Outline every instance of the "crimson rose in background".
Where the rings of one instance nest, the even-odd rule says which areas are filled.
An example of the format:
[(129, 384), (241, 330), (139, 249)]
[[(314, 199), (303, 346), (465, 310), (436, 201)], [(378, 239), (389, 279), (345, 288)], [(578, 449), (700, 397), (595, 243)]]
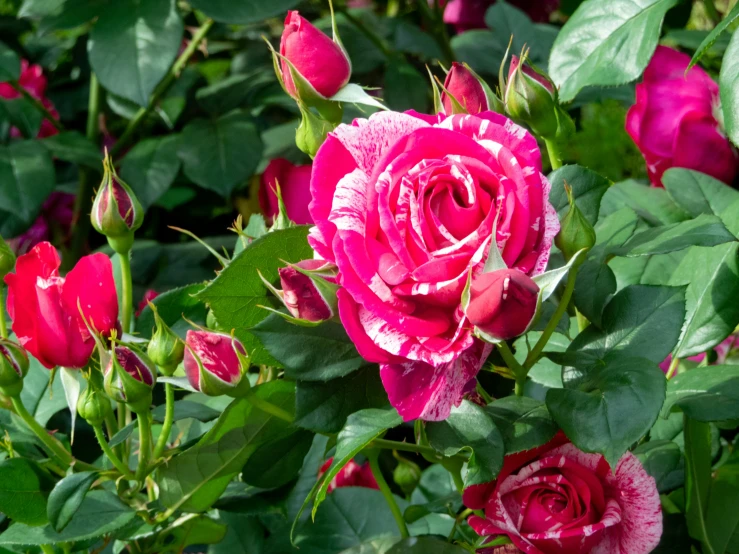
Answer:
[(15, 272), (4, 277), (8, 288), (8, 313), (13, 321), (12, 328), (22, 346), (49, 369), (58, 366), (69, 368), (81, 368), (86, 365), (93, 351), (95, 342), (86, 325), (106, 336), (118, 327), (118, 302), (110, 258), (101, 253), (83, 257), (64, 278), (59, 275), (60, 258), (53, 246), (47, 242), (41, 242), (28, 253), (18, 258)]
[(629, 109), (626, 120), (626, 129), (644, 156), (652, 185), (660, 187), (663, 173), (671, 167), (682, 167), (706, 173), (728, 184), (732, 183), (739, 168), (739, 156), (724, 133), (716, 114), (720, 113), (719, 87), (701, 67), (695, 66), (685, 73), (690, 61), (690, 56), (664, 46), (658, 46), (643, 76), (643, 81), (636, 86), (636, 104)]
[[(337, 488), (346, 487), (362, 487), (379, 490), (379, 487), (372, 473), (368, 461), (361, 465), (351, 459), (337, 474), (328, 486), (327, 490), (328, 494)], [(333, 456), (323, 464), (319, 470), (318, 476), (319, 480), (323, 474), (329, 469), (333, 461)]]
[[(472, 29), (481, 29), (486, 27), (485, 20), (485, 14), (488, 8), (494, 4), (496, 0), (450, 0), (446, 2), (442, 0), (441, 4), (445, 6), (443, 16), (444, 22), (455, 26), (457, 32), (463, 32)], [(551, 14), (558, 9), (561, 0), (510, 0), (509, 3), (525, 12), (535, 22), (548, 22)], [(433, 0), (428, 1), (433, 5)]]
[(24, 254), (41, 242), (54, 240), (59, 237), (64, 243), (68, 240), (74, 216), (74, 209), (75, 195), (64, 192), (54, 191), (47, 199), (42, 206), (40, 214), (28, 230), (21, 235), (7, 241), (16, 254)]
[(310, 191), (311, 165), (295, 165), (283, 158), (277, 158), (270, 161), (262, 174), (259, 191), (259, 203), (265, 217), (269, 224), (278, 213), (278, 201), (276, 193), (276, 184), (279, 183), (281, 194), (289, 219), (298, 224), (309, 224), (313, 222), (308, 208), (310, 200)]
[[(41, 66), (35, 64), (31, 65), (27, 60), (21, 60), (21, 73), (18, 83), (35, 98), (40, 101), (48, 109), (52, 116), (58, 119), (59, 115), (51, 101), (45, 97), (47, 85), (47, 80), (43, 73)], [(55, 135), (59, 132), (56, 129), (47, 119), (43, 119), (36, 138), (44, 138)], [(0, 97), (7, 99), (13, 99), (20, 98), (21, 94), (12, 87), (9, 83), (4, 82), (0, 84)], [(20, 132), (17, 128), (11, 128), (11, 136), (18, 138), (22, 136)]]
[(559, 228), (557, 216), (548, 199), (550, 185), (541, 172), (541, 155), (535, 139), (524, 129), (503, 116), (492, 112), (447, 117), (384, 112), (337, 127), (328, 137), (314, 158), (310, 210), (316, 224), (308, 239), (319, 256), (338, 265), (338, 315), (363, 358), (380, 364), (381, 377), (391, 403), (406, 421), (414, 419), (443, 420), (461, 400), (465, 386), (477, 373), (492, 348), (473, 337), (472, 326), (461, 311), (461, 296), (470, 270), (480, 274), (490, 247), (494, 222), (498, 214), (496, 241), (506, 265), (531, 276), (545, 271), (552, 241)]
[(524, 554), (648, 554), (658, 545), (662, 532), (662, 517), (659, 493), (654, 479), (648, 475), (637, 458), (629, 452), (623, 455), (613, 472), (602, 455), (581, 452), (560, 433), (547, 444), (535, 449), (506, 456), (503, 467), (496, 481), (470, 487), (464, 490), (463, 501), (468, 508), (485, 511), (485, 517), (471, 516), (467, 521), (479, 535), (492, 538), (505, 534)]

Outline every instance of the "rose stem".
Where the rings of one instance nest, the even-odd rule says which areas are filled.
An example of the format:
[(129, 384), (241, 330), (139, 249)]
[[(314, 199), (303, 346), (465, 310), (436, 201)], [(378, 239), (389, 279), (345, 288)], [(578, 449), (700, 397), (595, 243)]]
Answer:
[(151, 454), (151, 422), (149, 413), (142, 412), (137, 414), (137, 418), (139, 430), (139, 459), (135, 477), (137, 481), (143, 485), (148, 472), (148, 467)]
[(382, 473), (378, 463), (379, 453), (378, 449), (367, 452), (371, 471), (387, 503), (398, 526), (400, 533), (403, 538), (408, 538), (410, 535), (402, 513), (396, 502), (394, 497)]
[(561, 153), (557, 145), (554, 140), (546, 139), (545, 138), (545, 142), (551, 165), (553, 170), (559, 169), (562, 165), (561, 157)]
[(101, 424), (93, 425), (94, 432), (100, 446), (104, 453), (122, 475), (129, 480), (133, 480), (134, 477), (126, 466), (120, 459), (109, 445), (105, 438)]
[(515, 377), (515, 394), (518, 396), (523, 396), (523, 389), (526, 379), (528, 371), (516, 360), (512, 352), (505, 341), (502, 341), (496, 345), (498, 350), (498, 351), (508, 367), (513, 373)]
[(165, 416), (161, 432), (154, 449), (153, 460), (156, 461), (161, 455), (165, 448), (172, 428), (174, 417), (174, 389), (170, 383), (165, 383)]
[(8, 334), (6, 320), (5, 300), (4, 291), (4, 287), (0, 282), (0, 338), (4, 339), (8, 338)]

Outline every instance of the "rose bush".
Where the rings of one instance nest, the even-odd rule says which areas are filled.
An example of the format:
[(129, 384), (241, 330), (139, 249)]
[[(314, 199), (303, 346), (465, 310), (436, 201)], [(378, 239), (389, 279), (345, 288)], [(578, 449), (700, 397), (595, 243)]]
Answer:
[[(535, 140), (527, 131), (501, 115), (489, 112), (476, 115), (430, 118), (412, 114), (379, 114), (338, 127), (327, 139), (313, 161), (311, 214), (316, 225), (308, 239), (318, 255), (338, 266), (339, 310), (344, 326), (364, 358), (381, 365), (381, 377), (392, 404), (405, 419), (443, 420), (461, 399), (464, 386), (476, 376), (490, 349), (474, 339), (459, 303), (469, 272), (480, 273), (494, 237), (506, 264), (532, 276), (545, 270), (552, 241), (560, 226), (549, 202), (549, 183), (541, 172), (541, 155)], [(497, 235), (491, 236), (497, 220)]]

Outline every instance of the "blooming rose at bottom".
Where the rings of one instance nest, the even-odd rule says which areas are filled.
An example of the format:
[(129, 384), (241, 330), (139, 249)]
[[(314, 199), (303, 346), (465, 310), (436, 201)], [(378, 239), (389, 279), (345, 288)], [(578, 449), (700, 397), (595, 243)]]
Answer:
[(479, 535), (492, 538), (505, 534), (524, 554), (648, 554), (658, 545), (662, 532), (662, 517), (659, 493), (654, 479), (648, 475), (638, 459), (629, 452), (623, 455), (613, 471), (602, 455), (585, 453), (569, 443), (564, 434), (560, 433), (547, 444), (535, 449), (506, 456), (503, 467), (496, 482), (468, 487), (464, 492), (463, 501), (468, 508), (485, 511), (485, 517), (471, 516), (467, 521)]
[[(379, 490), (379, 487), (372, 472), (368, 462), (366, 462), (361, 465), (351, 459), (337, 474), (326, 489), (329, 493), (337, 488), (346, 487), (364, 487)], [(333, 461), (333, 457), (330, 457), (320, 468), (318, 474), (319, 479), (330, 467)]]
[(473, 380), (493, 347), (473, 337), (473, 327), (461, 308), (462, 295), (471, 271), (473, 279), (483, 271), (493, 238), (507, 267), (532, 277), (545, 271), (553, 239), (560, 228), (556, 213), (549, 202), (550, 184), (542, 173), (541, 154), (534, 136), (511, 120), (492, 111), (473, 115), (431, 116), (414, 113), (381, 112), (347, 125), (339, 125), (327, 138), (313, 160), (310, 209), (315, 225), (308, 238), (318, 257), (337, 265), (339, 317), (362, 357), (380, 365), (380, 375), (390, 401), (406, 422), (413, 419), (442, 420), (460, 403), (467, 383)]

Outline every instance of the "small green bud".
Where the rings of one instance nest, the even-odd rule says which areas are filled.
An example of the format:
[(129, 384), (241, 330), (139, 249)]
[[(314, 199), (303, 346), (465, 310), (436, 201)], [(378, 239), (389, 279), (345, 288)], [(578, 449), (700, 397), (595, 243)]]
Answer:
[(0, 236), (0, 281), (15, 268), (16, 256), (8, 244)]
[(154, 304), (150, 303), (149, 305), (154, 314), (156, 327), (153, 335), (148, 345), (147, 354), (151, 361), (161, 368), (162, 372), (167, 375), (171, 375), (183, 360), (185, 347), (184, 343), (161, 318)]
[(562, 220), (560, 231), (555, 238), (555, 244), (562, 252), (567, 262), (579, 251), (583, 249), (590, 249), (595, 243), (596, 239), (596, 235), (593, 227), (576, 205), (570, 185), (565, 184), (565, 189), (568, 197), (569, 205), (569, 210)]
[(302, 121), (296, 132), (296, 143), (299, 149), (313, 158), (322, 144), (326, 140), (328, 133), (332, 131), (337, 126), (332, 123), (313, 113), (310, 109), (299, 102), (298, 104), (302, 117)]
[(505, 102), (506, 110), (510, 116), (528, 125), (536, 135), (546, 139), (551, 139), (558, 135), (559, 123), (559, 109), (554, 86), (547, 76), (528, 66), (524, 55), (521, 59), (513, 55), (505, 94)]
[(104, 167), (104, 176), (94, 201), (91, 213), (91, 221), (94, 228), (99, 232), (107, 237), (112, 248), (119, 254), (127, 253), (132, 246), (134, 233), (143, 223), (144, 211), (132, 190), (117, 174), (110, 158), (106, 153), (103, 163)]
[(14, 342), (7, 339), (0, 339), (0, 389), (5, 395), (13, 397), (17, 396), (22, 391), (23, 385), (23, 381), (29, 369), (29, 360), (25, 350), (21, 346)]
[(417, 487), (421, 477), (421, 469), (417, 464), (394, 453), (394, 455), (399, 462), (393, 472), (393, 478), (395, 482), (406, 495), (410, 495), (415, 489)]
[(105, 419), (112, 410), (109, 400), (101, 390), (97, 390), (89, 384), (80, 396), (77, 403), (77, 411), (80, 416), (87, 421), (90, 425), (95, 426), (102, 424)]

